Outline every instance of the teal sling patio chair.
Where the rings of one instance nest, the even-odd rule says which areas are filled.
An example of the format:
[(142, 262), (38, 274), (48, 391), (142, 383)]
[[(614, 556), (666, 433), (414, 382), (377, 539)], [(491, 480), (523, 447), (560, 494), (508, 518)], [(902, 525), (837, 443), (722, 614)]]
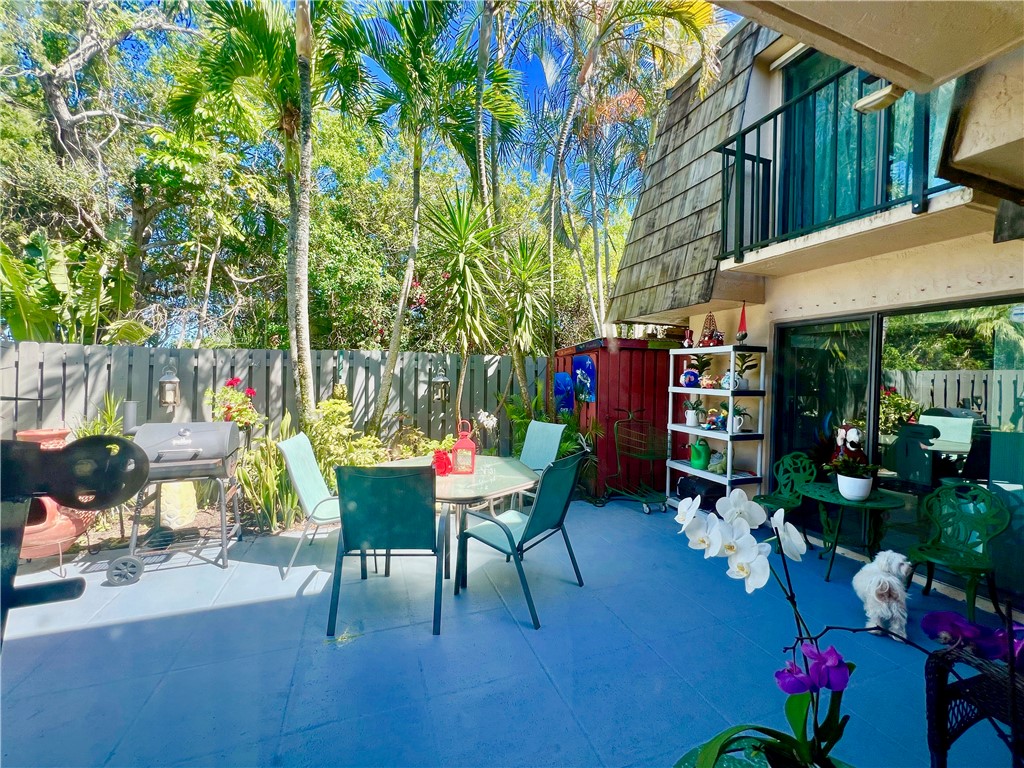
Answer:
[(338, 497), (331, 493), (317, 463), (310, 441), (304, 433), (299, 433), (293, 437), (278, 443), (278, 447), (283, 455), (292, 486), (296, 493), (306, 521), (299, 539), (282, 578), (287, 578), (303, 542), (310, 527), (315, 527), (308, 543), (312, 544), (320, 525), (339, 522)]
[[(556, 459), (561, 442), (561, 437), (566, 425), (533, 420), (529, 423), (519, 461), (536, 472), (541, 472)], [(525, 491), (517, 495), (520, 507), (524, 505), (527, 498), (531, 500), (535, 497), (535, 492)]]
[[(1001, 500), (985, 488), (971, 483), (939, 487), (921, 501), (925, 515), (932, 523), (932, 532), (928, 542), (910, 547), (908, 557), (914, 569), (923, 562), (927, 567), (927, 580), (922, 594), (929, 594), (936, 563), (966, 579), (967, 619), (974, 621), (977, 586), (982, 576), (986, 577), (991, 599), (998, 606), (994, 569), (989, 548), (990, 541), (1003, 532), (1010, 524), (1010, 513)], [(912, 573), (907, 584), (914, 578)]]
[[(551, 463), (542, 473), (534, 502), (526, 513), (512, 509), (495, 517), (486, 513), (470, 509), (464, 510), (457, 560), (455, 594), (467, 586), (467, 544), (470, 537), (497, 550), (512, 560), (515, 564), (535, 628), (540, 629), (540, 623), (522, 564), (524, 553), (556, 533), (561, 533), (578, 583), (582, 588), (584, 584), (564, 523), (586, 453), (581, 452)], [(471, 516), (483, 521), (466, 528), (466, 519)]]
[[(359, 553), (362, 579), (366, 580), (366, 550), (385, 550), (392, 556), (432, 556), (436, 558), (433, 625), (433, 634), (440, 635), (440, 621), (443, 560), (447, 515), (441, 515), (435, 528), (435, 473), (433, 467), (336, 467), (341, 521), (328, 622), (327, 636), (335, 636), (344, 556)], [(409, 552), (394, 550), (421, 550)]]

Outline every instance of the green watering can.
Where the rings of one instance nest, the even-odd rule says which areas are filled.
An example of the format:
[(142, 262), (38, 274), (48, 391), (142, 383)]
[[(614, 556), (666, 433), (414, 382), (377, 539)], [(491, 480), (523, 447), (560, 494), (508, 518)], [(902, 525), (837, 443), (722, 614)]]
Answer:
[(691, 445), (690, 464), (694, 469), (707, 470), (709, 466), (711, 454), (711, 449), (706, 439), (702, 437)]

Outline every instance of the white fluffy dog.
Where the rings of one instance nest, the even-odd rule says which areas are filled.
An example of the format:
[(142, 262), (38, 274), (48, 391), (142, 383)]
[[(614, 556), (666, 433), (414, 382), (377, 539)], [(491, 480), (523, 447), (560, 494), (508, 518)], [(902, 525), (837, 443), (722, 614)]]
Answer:
[(906, 637), (907, 602), (906, 583), (911, 571), (911, 565), (905, 556), (897, 552), (887, 550), (878, 553), (873, 561), (862, 568), (853, 579), (854, 590), (863, 603), (867, 619), (867, 627), (886, 627), (893, 633), (901, 637)]

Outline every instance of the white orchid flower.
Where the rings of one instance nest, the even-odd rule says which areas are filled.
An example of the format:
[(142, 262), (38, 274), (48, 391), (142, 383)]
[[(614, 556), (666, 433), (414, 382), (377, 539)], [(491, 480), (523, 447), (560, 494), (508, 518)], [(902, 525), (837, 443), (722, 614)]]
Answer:
[(721, 521), (713, 512), (705, 519), (698, 515), (683, 529), (689, 541), (688, 547), (692, 549), (706, 551), (711, 544), (710, 535), (721, 522)]
[(739, 556), (743, 559), (748, 559), (756, 553), (757, 542), (751, 534), (749, 525), (744, 518), (737, 518), (732, 524), (725, 522), (719, 523), (710, 535), (711, 546), (705, 554), (706, 558), (712, 556), (733, 558)]
[(765, 585), (769, 579), (771, 571), (768, 558), (771, 548), (769, 544), (756, 544), (753, 555), (748, 559), (730, 558), (730, 566), (726, 574), (731, 578), (744, 580), (746, 592), (749, 594)]
[(779, 539), (781, 548), (785, 556), (795, 561), (800, 561), (807, 548), (806, 542), (796, 527), (791, 523), (785, 521), (785, 509), (778, 509), (771, 519), (771, 525)]
[(699, 495), (693, 498), (686, 498), (679, 501), (678, 510), (675, 520), (681, 527), (679, 533), (683, 533), (686, 527), (695, 517), (700, 507), (701, 499)]
[(752, 529), (758, 527), (766, 521), (767, 516), (763, 508), (758, 504), (749, 500), (745, 492), (740, 488), (736, 488), (726, 497), (719, 499), (716, 503), (716, 510), (724, 520), (731, 523), (740, 518), (744, 519)]

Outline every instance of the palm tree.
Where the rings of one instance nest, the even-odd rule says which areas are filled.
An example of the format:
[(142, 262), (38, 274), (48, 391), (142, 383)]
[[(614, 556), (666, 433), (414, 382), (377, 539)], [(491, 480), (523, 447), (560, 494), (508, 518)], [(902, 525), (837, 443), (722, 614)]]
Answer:
[[(369, 429), (381, 430), (392, 384), (409, 294), (414, 275), (420, 230), (420, 188), (425, 138), (431, 133), (451, 146), (463, 159), (475, 179), (478, 167), (474, 134), (474, 90), (478, 65), (462, 39), (453, 39), (454, 25), (462, 9), (459, 3), (448, 0), (444, 2), (390, 0), (378, 6), (373, 23), (375, 33), (369, 36), (367, 53), (384, 79), (377, 89), (376, 112), (382, 116), (393, 113), (398, 130), (412, 143), (412, 232), (386, 361), (382, 374), (380, 393)], [(483, 104), (494, 120), (508, 123), (515, 120), (519, 110), (508, 89), (498, 86), (512, 81), (506, 72), (495, 78), (483, 93)]]
[[(624, 0), (611, 4), (593, 2), (587, 15), (579, 5), (570, 3), (551, 16), (559, 19), (560, 29), (556, 30), (570, 54), (569, 61), (571, 76), (565, 79), (566, 107), (557, 139), (554, 143), (547, 209), (550, 309), (554, 313), (554, 257), (556, 226), (560, 227), (561, 196), (564, 192), (561, 169), (565, 159), (570, 134), (585, 96), (607, 60), (620, 57), (636, 61), (646, 52), (666, 50), (659, 42), (667, 27), (673, 27), (673, 33), (690, 41), (697, 50), (704, 70), (704, 82), (708, 82), (717, 69), (713, 40), (705, 33), (716, 28), (714, 6), (702, 0)], [(553, 367), (547, 392), (548, 408), (552, 407)], [(549, 354), (554, 359), (554, 328), (552, 324)]]
[(475, 210), (472, 196), (464, 195), (457, 190), (453, 199), (443, 194), (441, 206), (426, 208), (425, 227), (434, 236), (435, 245), (427, 257), (437, 262), (438, 269), (449, 276), (439, 291), (438, 311), (449, 320), (445, 327), (446, 341), (456, 344), (463, 359), (457, 384), (455, 402), (456, 420), (461, 419), (461, 407), (470, 345), (485, 346), (489, 341), (490, 322), (487, 310), (488, 299), (500, 292), (491, 281), (490, 274), (494, 266), (491, 259), (491, 244), (497, 240), (498, 231), (487, 223), (486, 209)]
[(309, 0), (297, 0), (295, 7), (295, 27), (300, 115), (298, 197), (295, 213), (295, 258), (289, 262), (288, 280), (295, 310), (295, 374), (299, 382), (300, 424), (307, 424), (313, 419), (314, 397), (309, 325), (309, 281), (308, 276), (309, 260), (310, 206), (312, 167), (312, 111), (311, 62), (313, 55), (313, 33), (311, 25)]
[[(300, 84), (300, 59), (296, 45), (296, 24), (283, 0), (209, 0), (206, 9), (207, 35), (199, 49), (195, 66), (181, 77), (167, 105), (170, 113), (191, 128), (217, 117), (228, 123), (232, 132), (255, 146), (269, 141), (277, 146), (283, 158), (282, 171), (289, 200), (287, 264), (287, 305), (290, 347), (303, 416), (312, 413), (314, 396), (308, 332), (307, 269), (298, 259), (300, 208), (300, 193), (306, 197), (305, 240), (308, 257), (308, 183), (296, 182), (304, 149), (311, 163), (312, 111), (334, 105), (354, 112), (368, 81), (360, 59), (361, 38), (358, 26), (341, 3), (317, 5), (308, 17), (311, 40), (305, 50), (307, 85)], [(334, 42), (343, 36), (346, 46), (326, 51), (324, 44), (329, 21)], [(309, 109), (303, 114), (304, 96)], [(303, 137), (304, 119), (309, 130)]]

